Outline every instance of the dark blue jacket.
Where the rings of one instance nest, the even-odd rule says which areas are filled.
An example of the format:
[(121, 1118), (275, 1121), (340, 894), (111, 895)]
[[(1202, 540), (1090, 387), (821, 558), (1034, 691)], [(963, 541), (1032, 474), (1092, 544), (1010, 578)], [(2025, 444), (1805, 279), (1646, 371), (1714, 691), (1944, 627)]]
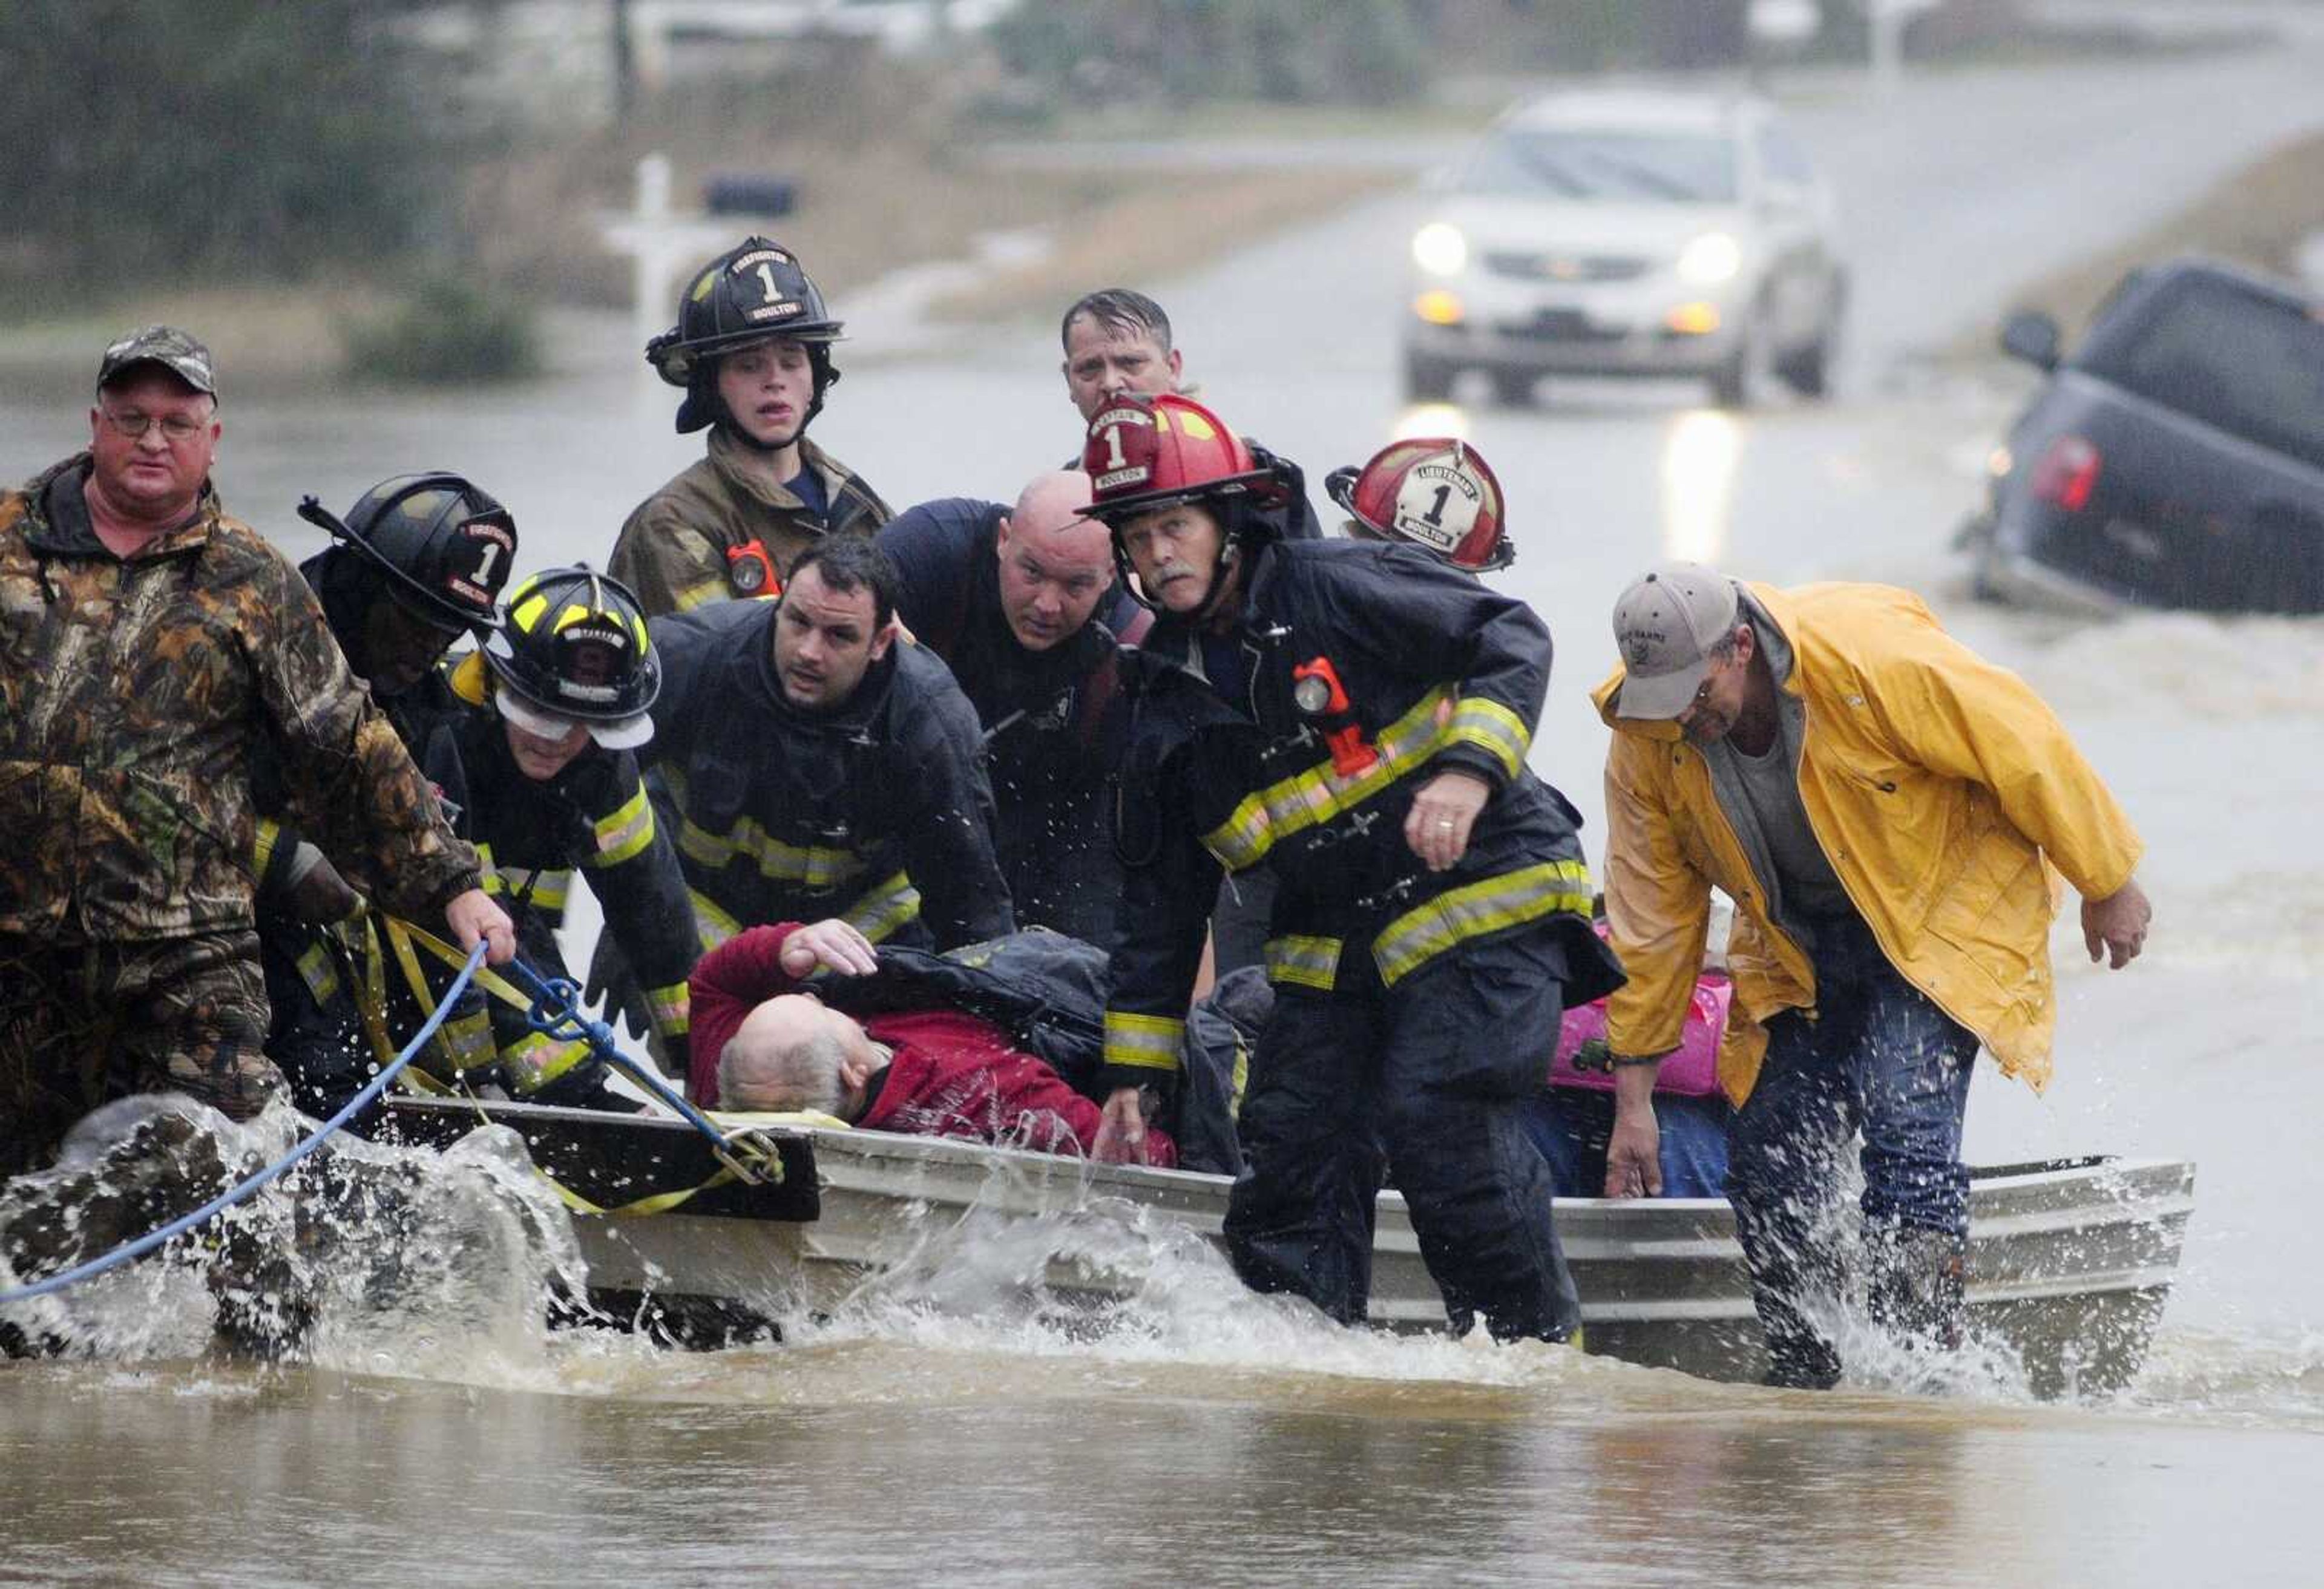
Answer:
[(912, 508), (881, 528), (877, 538), (899, 574), (898, 612), (923, 647), (945, 660), (982, 724), (997, 816), (996, 844), (1019, 921), (1102, 943), (1109, 935), (1122, 879), (1105, 833), (1104, 794), (1124, 741), (1126, 713), (1120, 685), (1120, 639), (1143, 631), (1151, 616), (1116, 583), (1079, 632), (1047, 651), (1028, 650), (1015, 638), (1001, 604), (996, 545), (1006, 505), (945, 498)]
[(850, 701), (829, 713), (807, 713), (789, 704), (773, 666), (774, 602), (740, 601), (652, 620), (650, 631), (665, 669), (652, 741), (638, 754), (650, 768), (707, 939), (721, 940), (739, 926), (844, 915), (877, 941), (918, 918), (942, 948), (1002, 935), (1014, 927), (1010, 897), (993, 853), (993, 807), (973, 711), (940, 660), (922, 648), (898, 644), (870, 668)]
[[(1130, 1085), (1173, 1068), (1219, 873), (1266, 863), (1280, 879), (1266, 954), (1270, 982), (1327, 992), (1353, 978), (1388, 988), (1460, 946), (1554, 921), (1568, 940), (1569, 994), (1579, 1001), (1609, 992), (1619, 976), (1588, 925), (1591, 896), (1572, 806), (1525, 767), (1549, 677), (1551, 638), (1533, 611), (1412, 547), (1348, 541), (1287, 541), (1253, 553), (1240, 612), (1224, 635), (1198, 631), (1167, 615), (1136, 657), (1132, 738), (1121, 776), (1120, 838), (1130, 875), (1112, 954), (1107, 1053), (1109, 1082)], [(1407, 846), (1403, 826), (1416, 790), (1440, 771), (1474, 772), (1492, 789), (1460, 863), (1432, 874)], [(1326, 661), (1345, 707), (1302, 708), (1296, 669), (1321, 677)]]

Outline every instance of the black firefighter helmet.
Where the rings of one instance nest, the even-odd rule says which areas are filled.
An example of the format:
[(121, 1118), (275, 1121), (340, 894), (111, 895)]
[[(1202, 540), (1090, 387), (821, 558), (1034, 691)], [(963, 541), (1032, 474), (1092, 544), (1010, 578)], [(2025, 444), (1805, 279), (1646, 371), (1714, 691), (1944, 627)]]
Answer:
[(659, 696), (661, 675), (641, 607), (632, 592), (620, 582), (582, 565), (546, 570), (529, 577), (510, 592), (505, 621), (479, 648), (498, 685), (496, 698), (503, 715), (544, 738), (559, 738), (573, 722), (586, 725), (599, 744), (609, 749), (631, 749), (651, 739), (649, 710)]
[(512, 517), (500, 502), (463, 476), (442, 471), (393, 476), (365, 491), (342, 520), (310, 496), (301, 500), (300, 516), (323, 528), (384, 576), (385, 588), (400, 606), (436, 628), (487, 631), (499, 624), (495, 603), (511, 571), (518, 540)]
[(780, 336), (806, 344), (815, 385), (806, 418), (811, 422), (840, 373), (831, 360), (829, 344), (842, 335), (842, 322), (831, 317), (819, 290), (788, 248), (755, 234), (696, 271), (680, 294), (676, 326), (650, 341), (645, 356), (667, 383), (687, 389), (675, 424), (681, 435), (702, 429), (723, 416), (716, 388), (717, 360), (749, 344)]

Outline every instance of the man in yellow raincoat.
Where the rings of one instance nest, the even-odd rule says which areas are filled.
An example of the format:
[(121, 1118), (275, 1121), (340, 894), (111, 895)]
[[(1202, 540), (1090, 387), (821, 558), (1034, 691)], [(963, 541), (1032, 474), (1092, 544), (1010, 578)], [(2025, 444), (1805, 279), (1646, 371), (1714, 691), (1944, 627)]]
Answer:
[(1958, 1344), (1962, 1322), (1969, 1179), (1959, 1157), (1969, 1076), (1978, 1046), (2037, 1088), (2047, 1083), (2055, 1006), (2047, 946), (2060, 873), (2079, 890), (2089, 952), (2121, 968), (2142, 950), (2152, 911), (2133, 875), (2143, 847), (2125, 815), (2051, 712), (2025, 684), (1954, 641), (1909, 592), (1871, 584), (1747, 585), (1695, 565), (1674, 565), (1647, 573), (1621, 595), (1614, 622), (1623, 663), (1594, 696), (1609, 726), (1607, 896), (1614, 942), (1631, 978), (1609, 1000), (1609, 1042), (1618, 1072), (1608, 1195), (1659, 1189), (1651, 1089), (1659, 1058), (1678, 1046), (1717, 887), (1736, 905), (1729, 960), (1735, 992), (1719, 1061), (1720, 1084), (1736, 1106), (1728, 1187), (1768, 1346), (1770, 1383), (1826, 1387), (1840, 1374), (1829, 1309), (1843, 1272), (1834, 1217), (1841, 1154), (1860, 1131), (1868, 1303), (1874, 1321), (1921, 1350)]

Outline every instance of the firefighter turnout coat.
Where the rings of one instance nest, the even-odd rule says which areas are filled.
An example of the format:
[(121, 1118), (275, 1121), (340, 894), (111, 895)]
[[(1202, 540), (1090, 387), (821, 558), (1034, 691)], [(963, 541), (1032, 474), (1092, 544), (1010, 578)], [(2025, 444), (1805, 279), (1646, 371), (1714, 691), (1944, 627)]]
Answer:
[(846, 703), (826, 713), (804, 712), (786, 698), (772, 657), (776, 603), (724, 602), (652, 621), (653, 644), (664, 665), (664, 687), (652, 711), (655, 737), (638, 755), (650, 768), (694, 899), (705, 950), (749, 925), (844, 916), (876, 942), (919, 921), (940, 949), (1000, 936), (1013, 929), (1010, 897), (994, 854), (992, 799), (980, 755), (981, 731), (973, 711), (941, 660), (920, 647), (899, 643), (871, 666)]
[[(1572, 806), (1525, 767), (1549, 675), (1550, 636), (1532, 610), (1412, 547), (1333, 541), (1275, 543), (1254, 553), (1240, 611), (1228, 633), (1202, 633), (1167, 615), (1150, 631), (1132, 675), (1133, 720), (1118, 804), (1117, 832), (1130, 872), (1113, 960), (1106, 1053), (1109, 1087), (1161, 1079), (1174, 1069), (1219, 874), (1268, 863), (1281, 879), (1266, 953), (1270, 982), (1319, 991), (1365, 982), (1387, 992), (1445, 953), (1547, 922), (1560, 926), (1568, 998), (1582, 1003), (1609, 991), (1619, 974), (1588, 924), (1592, 896)], [(1433, 874), (1407, 846), (1403, 824), (1419, 785), (1448, 768), (1476, 774), (1492, 789), (1461, 862)]]

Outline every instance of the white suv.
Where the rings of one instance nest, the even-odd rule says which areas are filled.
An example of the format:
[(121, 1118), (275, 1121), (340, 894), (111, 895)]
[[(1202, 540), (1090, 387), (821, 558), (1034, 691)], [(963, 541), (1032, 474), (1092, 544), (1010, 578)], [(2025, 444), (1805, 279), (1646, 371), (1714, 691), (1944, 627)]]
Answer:
[(1462, 370), (1485, 371), (1502, 402), (1524, 403), (1542, 374), (1702, 376), (1722, 406), (1746, 405), (1762, 369), (1771, 369), (1803, 395), (1823, 396), (1836, 354), (1847, 299), (1832, 196), (1771, 105), (1750, 96), (1595, 90), (1553, 96), (1510, 112), (1436, 188), (1434, 215), (1412, 239), (1414, 277), (1404, 318), (1406, 388), (1413, 400), (1444, 400)]

